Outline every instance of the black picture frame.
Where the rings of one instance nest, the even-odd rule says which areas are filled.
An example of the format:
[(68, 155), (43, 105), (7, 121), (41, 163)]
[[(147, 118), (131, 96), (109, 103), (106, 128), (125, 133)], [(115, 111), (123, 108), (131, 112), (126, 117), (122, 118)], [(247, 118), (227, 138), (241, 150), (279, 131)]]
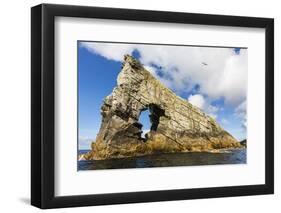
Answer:
[[(70, 207), (114, 204), (148, 202), (175, 200), (237, 196), (268, 194), (274, 193), (274, 20), (270, 18), (264, 18), (233, 16), (215, 15), (157, 11), (122, 9), (95, 7), (42, 4), (31, 8), (31, 124), (31, 204), (37, 207), (45, 209), (50, 208)], [(122, 193), (63, 196), (56, 197), (54, 194), (55, 184), (54, 157), (55, 108), (54, 59), (54, 21), (57, 16), (70, 17), (93, 18), (120, 20), (125, 20), (170, 23), (195, 24), (206, 25), (229, 26), (260, 28), (264, 28), (266, 33), (265, 64), (266, 115), (265, 156), (265, 184), (257, 185), (235, 186), (216, 187), (210, 188), (186, 189)]]

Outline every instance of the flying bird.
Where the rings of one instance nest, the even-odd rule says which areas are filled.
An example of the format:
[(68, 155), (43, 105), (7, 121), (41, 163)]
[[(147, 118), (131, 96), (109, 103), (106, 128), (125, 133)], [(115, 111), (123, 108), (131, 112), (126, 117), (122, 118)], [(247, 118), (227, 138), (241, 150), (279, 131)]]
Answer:
[(207, 66), (208, 64), (204, 62), (202, 62), (202, 65)]

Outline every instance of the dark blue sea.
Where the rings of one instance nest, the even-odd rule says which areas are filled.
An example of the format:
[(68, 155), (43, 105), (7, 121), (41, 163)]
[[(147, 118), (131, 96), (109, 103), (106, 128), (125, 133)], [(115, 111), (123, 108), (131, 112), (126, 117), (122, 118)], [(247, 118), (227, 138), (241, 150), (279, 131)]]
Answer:
[[(134, 168), (140, 168), (161, 167), (184, 166), (214, 165), (223, 164), (246, 164), (246, 157), (247, 149), (237, 149), (235, 150), (228, 150), (222, 153), (208, 153), (204, 152), (182, 153), (160, 154), (148, 155), (139, 157), (135, 157), (116, 159), (101, 160), (85, 161), (78, 161), (78, 170), (90, 170), (111, 169)], [(90, 150), (80, 150), (78, 154), (84, 154)]]

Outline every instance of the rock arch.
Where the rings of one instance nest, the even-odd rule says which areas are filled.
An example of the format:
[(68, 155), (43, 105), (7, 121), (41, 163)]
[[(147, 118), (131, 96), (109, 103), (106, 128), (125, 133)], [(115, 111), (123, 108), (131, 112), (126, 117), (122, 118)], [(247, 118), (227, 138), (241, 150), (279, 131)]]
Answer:
[[(92, 151), (87, 155), (89, 159), (100, 159), (126, 157), (164, 152), (166, 153), (173, 152), (205, 151), (222, 148), (240, 147), (240, 143), (232, 136), (218, 125), (214, 119), (206, 114), (198, 108), (192, 105), (186, 100), (179, 97), (161, 83), (155, 78), (135, 59), (131, 56), (125, 55), (122, 69), (117, 78), (117, 87), (115, 87), (110, 95), (106, 97), (101, 108), (102, 121), (100, 129), (95, 142), (92, 145)], [(141, 136), (142, 125), (139, 121), (139, 116), (144, 109), (150, 110), (152, 124), (151, 129), (147, 136), (146, 143)]]

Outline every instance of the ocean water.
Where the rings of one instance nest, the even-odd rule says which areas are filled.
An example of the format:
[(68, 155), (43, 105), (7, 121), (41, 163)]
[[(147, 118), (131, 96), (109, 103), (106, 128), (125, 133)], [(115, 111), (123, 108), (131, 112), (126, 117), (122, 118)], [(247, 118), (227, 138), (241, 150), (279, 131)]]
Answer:
[[(183, 153), (157, 154), (138, 157), (134, 157), (117, 159), (99, 160), (87, 161), (78, 161), (78, 170), (90, 170), (111, 169), (134, 168), (140, 168), (161, 167), (184, 166), (214, 165), (223, 164), (245, 164), (247, 163), (246, 159), (247, 151), (246, 149), (238, 149), (234, 150), (228, 150), (227, 152), (219, 153), (209, 153), (203, 152)], [(80, 150), (78, 154), (84, 154), (89, 150)]]

